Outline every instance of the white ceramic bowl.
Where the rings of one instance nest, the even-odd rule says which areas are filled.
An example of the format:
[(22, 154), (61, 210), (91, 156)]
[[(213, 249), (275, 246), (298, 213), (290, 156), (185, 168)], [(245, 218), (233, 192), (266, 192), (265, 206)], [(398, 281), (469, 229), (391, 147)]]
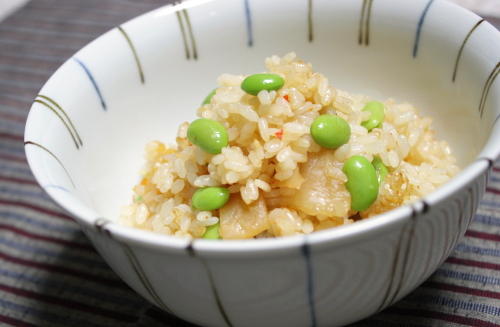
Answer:
[[(153, 11), (108, 32), (84, 48), (62, 65), (43, 87), (29, 114), (25, 134), (27, 159), (38, 181), (54, 200), (73, 215), (111, 267), (136, 291), (161, 308), (191, 322), (206, 326), (326, 326), (346, 324), (368, 316), (399, 300), (425, 280), (446, 258), (469, 224), (485, 186), (489, 167), (499, 154), (500, 81), (496, 79), (500, 70), (500, 32), (477, 16), (448, 2), (434, 0), (340, 0), (334, 1), (290, 0), (229, 0), (195, 1)], [(229, 241), (183, 240), (123, 227), (114, 223), (120, 207), (127, 203), (143, 159), (143, 146), (150, 140), (172, 141), (180, 122), (193, 119), (200, 100), (212, 89), (218, 75), (224, 72), (244, 74), (263, 71), (263, 58), (273, 54), (284, 54), (292, 50), (326, 74), (335, 86), (352, 92), (368, 94), (383, 99), (390, 97), (416, 104), (424, 113), (434, 117), (439, 136), (449, 141), (463, 169), (453, 180), (418, 202), (354, 224), (303, 236), (265, 240)]]

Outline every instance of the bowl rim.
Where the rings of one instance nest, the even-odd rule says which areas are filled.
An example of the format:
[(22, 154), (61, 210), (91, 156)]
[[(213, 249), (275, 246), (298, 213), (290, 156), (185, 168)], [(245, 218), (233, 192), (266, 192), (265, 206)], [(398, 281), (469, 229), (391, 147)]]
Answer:
[[(41, 188), (49, 195), (52, 200), (67, 212), (85, 229), (95, 230), (119, 241), (165, 252), (183, 252), (195, 250), (207, 256), (236, 256), (245, 255), (256, 256), (295, 253), (305, 246), (312, 245), (321, 248), (332, 243), (348, 244), (361, 239), (369, 239), (371, 235), (381, 233), (398, 225), (403, 224), (414, 215), (422, 213), (427, 206), (441, 203), (454, 194), (460, 192), (467, 185), (473, 182), (492, 167), (494, 162), (500, 155), (500, 147), (491, 147), (495, 144), (500, 144), (500, 127), (496, 118), (488, 137), (475, 159), (461, 170), (457, 175), (431, 193), (411, 204), (407, 204), (370, 218), (351, 224), (314, 232), (310, 234), (263, 239), (235, 240), (228, 240), (218, 241), (199, 239), (188, 239), (165, 235), (122, 225), (116, 222), (80, 212), (78, 207), (63, 199), (52, 190)], [(189, 8), (218, 0), (188, 0), (163, 6), (135, 17), (119, 25), (120, 26), (139, 21), (158, 14), (167, 15), (183, 9)], [(114, 27), (91, 41), (71, 56), (49, 77), (40, 90), (44, 90), (50, 81), (69, 61), (83, 50), (115, 29)], [(42, 169), (25, 148), (25, 153), (30, 168), (37, 182), (41, 185)], [(24, 134), (24, 142), (28, 137), (35, 103), (32, 103), (26, 122)], [(467, 9), (445, 0), (433, 0), (452, 6), (466, 14), (478, 16)], [(425, 4), (427, 0), (418, 0)], [(500, 32), (497, 30), (497, 37), (500, 37)]]

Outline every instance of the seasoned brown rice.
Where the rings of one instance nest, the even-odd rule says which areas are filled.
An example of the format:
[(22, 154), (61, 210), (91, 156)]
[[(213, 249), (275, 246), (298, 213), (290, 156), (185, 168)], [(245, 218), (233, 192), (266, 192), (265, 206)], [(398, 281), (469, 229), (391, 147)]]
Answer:
[[(306, 233), (350, 223), (384, 212), (424, 196), (451, 178), (459, 170), (447, 142), (436, 139), (430, 118), (419, 116), (416, 109), (408, 103), (396, 103), (392, 100), (385, 101), (385, 120), (381, 127), (368, 132), (361, 124), (370, 114), (361, 110), (370, 99), (365, 96), (350, 94), (332, 87), (324, 75), (312, 71), (312, 65), (299, 60), (293, 52), (281, 57), (273, 56), (265, 60), (268, 71), (283, 76), (286, 85), (277, 91), (260, 91), (256, 97), (245, 93), (240, 86), (245, 76), (224, 74), (219, 77), (217, 90), (210, 103), (198, 108), (198, 116), (218, 121), (228, 130), (229, 145), (216, 155), (206, 153), (187, 140), (188, 121), (180, 125), (175, 146), (168, 146), (159, 141), (150, 142), (146, 147), (146, 163), (141, 173), (142, 179), (133, 189), (133, 203), (123, 208), (120, 219), (122, 224), (169, 235), (200, 238), (208, 226), (220, 223), (221, 238), (230, 239), (282, 236)], [(362, 155), (371, 161), (377, 155), (390, 171), (381, 186), (377, 200), (366, 210), (358, 213), (350, 208), (351, 199), (345, 185), (347, 178), (342, 170), (344, 162), (353, 155)], [(352, 129), (349, 142), (334, 150), (322, 148), (313, 141), (309, 132), (310, 125), (320, 114), (335, 114), (346, 120)], [(231, 198), (224, 208), (212, 211), (198, 211), (190, 205), (193, 192), (199, 187), (224, 185), (230, 190)]]

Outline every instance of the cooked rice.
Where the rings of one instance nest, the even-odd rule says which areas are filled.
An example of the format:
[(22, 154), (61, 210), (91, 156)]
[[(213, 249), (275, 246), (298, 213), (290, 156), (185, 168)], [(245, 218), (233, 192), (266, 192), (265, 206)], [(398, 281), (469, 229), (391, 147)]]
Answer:
[[(384, 212), (424, 196), (451, 178), (458, 170), (449, 146), (445, 141), (437, 140), (431, 127), (432, 119), (418, 115), (416, 109), (408, 103), (396, 103), (390, 99), (385, 102), (385, 119), (382, 126), (369, 132), (359, 124), (369, 116), (362, 109), (371, 98), (360, 95), (353, 95), (332, 87), (324, 75), (312, 71), (312, 65), (299, 60), (293, 52), (281, 57), (273, 56), (265, 60), (268, 71), (283, 76), (286, 84), (277, 91), (261, 91), (256, 97), (247, 94), (239, 87), (245, 76), (224, 74), (218, 78), (219, 87), (210, 104), (199, 107), (198, 116), (219, 121), (227, 128), (229, 136), (229, 145), (216, 155), (207, 154), (187, 140), (187, 122), (180, 125), (175, 146), (168, 146), (155, 140), (146, 146), (146, 163), (142, 171), (142, 181), (134, 187), (133, 203), (123, 208), (120, 220), (122, 224), (169, 235), (198, 238), (204, 234), (206, 227), (220, 222), (221, 236), (225, 239), (254, 238), (302, 234), (346, 224)], [(377, 155), (391, 171), (381, 186), (378, 198), (367, 210), (357, 213), (350, 208), (350, 195), (345, 186), (347, 179), (342, 170), (343, 164), (352, 155), (362, 155), (371, 161)], [(351, 125), (351, 136), (349, 142), (335, 150), (324, 149), (314, 142), (309, 133), (309, 127), (316, 117), (326, 113), (339, 115)], [(213, 212), (196, 210), (190, 206), (191, 196), (198, 187), (225, 185), (230, 191), (232, 199), (222, 208)]]

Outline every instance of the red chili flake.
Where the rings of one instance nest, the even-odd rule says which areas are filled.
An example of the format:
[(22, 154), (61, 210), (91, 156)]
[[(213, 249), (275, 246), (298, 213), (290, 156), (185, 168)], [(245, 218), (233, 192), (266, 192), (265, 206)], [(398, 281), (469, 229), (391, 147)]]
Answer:
[(288, 95), (284, 95), (283, 97), (288, 103), (289, 101), (289, 96)]
[(278, 130), (280, 131), (275, 132), (275, 136), (280, 139), (282, 139), (283, 135), (283, 129)]

